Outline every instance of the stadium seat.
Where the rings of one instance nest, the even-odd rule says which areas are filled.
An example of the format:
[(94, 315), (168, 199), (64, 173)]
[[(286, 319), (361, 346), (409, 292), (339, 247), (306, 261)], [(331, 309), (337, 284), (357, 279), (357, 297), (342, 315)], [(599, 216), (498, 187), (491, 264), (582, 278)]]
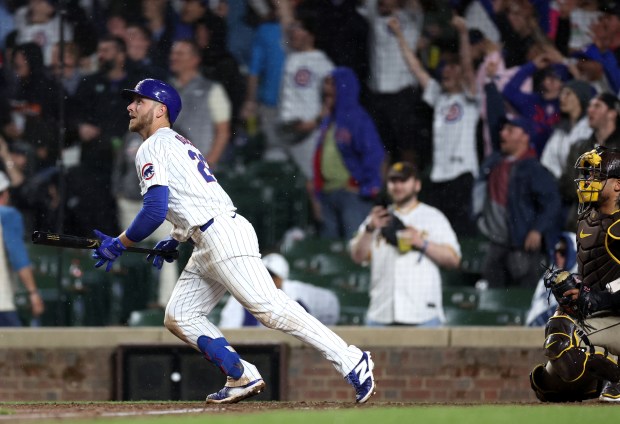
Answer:
[(357, 264), (351, 259), (348, 252), (344, 241), (338, 241), (312, 238), (308, 238), (297, 242), (282, 252), (289, 262), (292, 274), (293, 272), (309, 274), (330, 275), (360, 273), (367, 273), (368, 269)]
[(469, 310), (457, 308), (444, 308), (446, 317), (446, 326), (518, 326), (523, 325), (522, 311), (509, 309), (501, 311), (479, 310)]
[(128, 320), (128, 324), (130, 327), (153, 326), (163, 326), (164, 318), (165, 313), (163, 309), (149, 309), (132, 311), (130, 315)]
[(346, 242), (339, 240), (331, 240), (313, 237), (307, 237), (294, 243), (287, 249), (282, 251), (281, 253), (288, 258), (306, 257), (322, 253), (328, 253), (346, 255)]
[(526, 310), (530, 308), (532, 299), (534, 293), (534, 289), (530, 289), (511, 287), (512, 288), (500, 289), (487, 289), (478, 291), (479, 297), (478, 309), (498, 311), (507, 308)]
[(462, 256), (460, 270), (465, 273), (477, 274), (479, 275), (481, 271), (484, 258), (489, 248), (489, 242), (482, 236), (475, 237), (464, 237), (459, 239), (459, 243), (461, 247), (461, 252)]
[(442, 285), (445, 287), (455, 286), (456, 287), (468, 286), (474, 288), (476, 281), (480, 280), (480, 275), (473, 273), (465, 272), (459, 269), (448, 269), (440, 268), (440, 273), (442, 281)]
[(478, 291), (474, 288), (470, 286), (458, 286), (444, 286), (442, 290), (443, 303), (444, 307), (450, 307), (464, 309), (475, 309), (478, 307), (479, 295)]
[(336, 291), (340, 304), (340, 317), (337, 325), (364, 325), (369, 302), (369, 297), (367, 292), (347, 292), (343, 290)]

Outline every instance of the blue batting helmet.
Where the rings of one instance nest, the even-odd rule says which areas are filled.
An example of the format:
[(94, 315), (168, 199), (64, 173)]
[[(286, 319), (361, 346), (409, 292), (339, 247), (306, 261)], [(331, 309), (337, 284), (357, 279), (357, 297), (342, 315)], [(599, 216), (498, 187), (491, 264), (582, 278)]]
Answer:
[(182, 108), (182, 101), (177, 91), (170, 85), (160, 80), (148, 78), (138, 82), (133, 90), (129, 89), (124, 89), (122, 92), (123, 96), (127, 98), (132, 98), (134, 94), (136, 94), (162, 103), (167, 106), (170, 123), (173, 124), (177, 118)]

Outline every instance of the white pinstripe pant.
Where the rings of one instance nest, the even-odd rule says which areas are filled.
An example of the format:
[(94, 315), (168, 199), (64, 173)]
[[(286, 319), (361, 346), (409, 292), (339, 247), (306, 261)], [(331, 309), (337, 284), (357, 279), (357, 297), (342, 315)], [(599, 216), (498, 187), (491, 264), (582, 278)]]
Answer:
[[(300, 305), (278, 290), (260, 258), (257, 237), (251, 224), (238, 213), (234, 217), (224, 214), (216, 217), (214, 223), (204, 232), (196, 231), (192, 238), (195, 244), (193, 253), (178, 281), (166, 309), (165, 325), (176, 336), (197, 349), (197, 339), (203, 335), (213, 338), (223, 337), (221, 331), (207, 319), (207, 315), (217, 304), (227, 290), (266, 327), (279, 330), (291, 335), (319, 350), (344, 377), (355, 367), (362, 357), (362, 351), (353, 345), (349, 346), (344, 340), (305, 311)], [(252, 380), (260, 377), (254, 366), (244, 361), (247, 377)]]

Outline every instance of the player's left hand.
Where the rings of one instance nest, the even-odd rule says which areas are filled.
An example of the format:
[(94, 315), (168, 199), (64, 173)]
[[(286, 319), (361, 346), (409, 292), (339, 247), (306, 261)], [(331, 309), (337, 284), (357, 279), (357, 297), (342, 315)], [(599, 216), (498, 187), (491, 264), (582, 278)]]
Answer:
[(94, 231), (96, 235), (101, 241), (100, 246), (92, 253), (92, 258), (98, 260), (94, 267), (98, 268), (107, 262), (106, 272), (110, 271), (114, 262), (122, 253), (126, 248), (120, 240), (109, 236), (95, 229)]
[[(174, 250), (179, 246), (179, 242), (171, 237), (169, 237), (158, 242), (154, 247), (154, 249), (170, 251)], [(146, 260), (153, 263), (153, 266), (160, 270), (161, 270), (164, 260), (171, 263), (175, 260), (170, 257), (163, 257), (159, 255), (148, 254)]]
[(593, 290), (589, 287), (583, 286), (580, 290), (572, 289), (564, 293), (565, 298), (569, 296), (576, 302), (578, 309), (583, 317), (586, 317), (594, 313), (599, 311), (612, 309), (613, 303), (613, 297), (612, 293), (606, 290)]

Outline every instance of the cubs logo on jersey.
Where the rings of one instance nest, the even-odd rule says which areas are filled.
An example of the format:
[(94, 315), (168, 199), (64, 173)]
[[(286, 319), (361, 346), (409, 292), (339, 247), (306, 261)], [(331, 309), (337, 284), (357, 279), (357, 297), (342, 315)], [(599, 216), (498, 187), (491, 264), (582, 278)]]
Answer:
[(447, 123), (453, 123), (458, 121), (462, 118), (463, 114), (463, 110), (462, 106), (458, 103), (452, 103), (445, 108), (443, 112), (444, 112), (444, 118)]
[(155, 173), (154, 165), (151, 163), (146, 163), (142, 168), (141, 174), (144, 180), (149, 180), (154, 177)]
[(309, 86), (312, 80), (312, 71), (307, 68), (303, 67), (305, 68), (301, 68), (295, 73), (294, 78), (295, 84), (300, 87), (304, 87)]

